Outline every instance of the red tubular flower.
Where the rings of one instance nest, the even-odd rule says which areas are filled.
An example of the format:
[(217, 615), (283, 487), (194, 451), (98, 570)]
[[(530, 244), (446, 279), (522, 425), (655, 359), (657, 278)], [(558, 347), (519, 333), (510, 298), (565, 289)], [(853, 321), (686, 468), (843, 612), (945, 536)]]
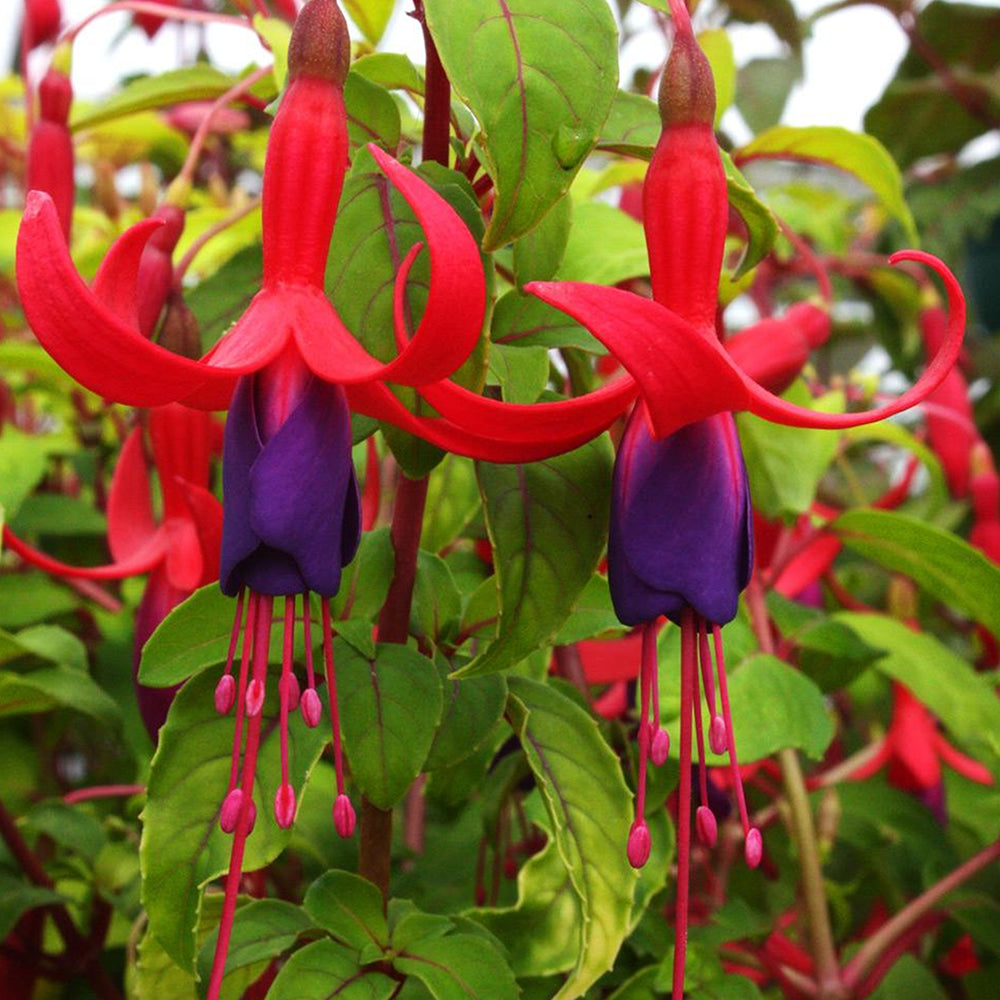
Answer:
[[(169, 611), (199, 587), (218, 579), (219, 549), (222, 525), (222, 507), (208, 489), (214, 428), (211, 415), (174, 405), (154, 409), (149, 415), (149, 433), (155, 469), (162, 496), (163, 519), (156, 523), (149, 485), (149, 469), (143, 453), (142, 428), (135, 428), (126, 439), (112, 480), (108, 506), (108, 542), (114, 562), (100, 566), (80, 568), (51, 558), (15, 536), (6, 525), (3, 530), (4, 544), (30, 564), (50, 574), (71, 579), (112, 580), (149, 573), (149, 579), (137, 613), (133, 665), (137, 675), (142, 646)], [(174, 692), (136, 685), (140, 711), (153, 740), (164, 720)]]
[(68, 72), (68, 59), (61, 58), (53, 63), (39, 85), (39, 116), (32, 129), (27, 155), (27, 184), (29, 189), (43, 191), (52, 198), (64, 239), (69, 239), (75, 190), (73, 145), (68, 123), (73, 94)]
[(25, 6), (26, 28), (26, 41), (29, 49), (56, 39), (58, 35), (62, 16), (61, 6), (59, 0), (26, 0)]

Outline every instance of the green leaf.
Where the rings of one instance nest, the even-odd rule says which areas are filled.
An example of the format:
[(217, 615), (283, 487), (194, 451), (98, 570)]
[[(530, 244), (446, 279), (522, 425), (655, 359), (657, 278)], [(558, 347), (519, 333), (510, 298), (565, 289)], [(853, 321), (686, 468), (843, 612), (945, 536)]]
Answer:
[(801, 63), (795, 58), (755, 58), (740, 68), (737, 75), (736, 96), (736, 106), (753, 132), (758, 133), (778, 124), (793, 86), (801, 76)]
[[(755, 509), (769, 519), (788, 518), (808, 511), (814, 502), (819, 482), (838, 447), (838, 436), (825, 430), (783, 426), (767, 421), (748, 413), (740, 413), (737, 421)], [(842, 412), (844, 408), (843, 393), (830, 393), (816, 400), (800, 379), (783, 395), (786, 400), (822, 412)]]
[(74, 634), (58, 626), (48, 625), (39, 625), (23, 629), (16, 634), (16, 642), (21, 649), (28, 653), (53, 663), (66, 665), (86, 674), (88, 667), (87, 651), (83, 642)]
[(216, 583), (201, 588), (170, 612), (157, 628), (143, 648), (139, 677), (142, 683), (154, 687), (166, 687), (183, 681), (204, 667), (225, 662), (231, 635), (235, 606), (233, 599), (223, 595)]
[(398, 53), (384, 52), (375, 52), (357, 59), (352, 65), (351, 70), (366, 79), (387, 89), (402, 89), (418, 95), (424, 94), (424, 77), (407, 56)]
[(105, 725), (117, 728), (121, 720), (119, 706), (88, 674), (64, 665), (55, 665), (20, 673), (6, 671), (0, 674), (0, 716), (28, 714), (50, 711), (57, 708), (68, 708), (90, 716)]
[(620, 209), (602, 202), (584, 202), (576, 206), (574, 223), (558, 275), (559, 280), (592, 282), (597, 284), (614, 285), (630, 278), (648, 275), (649, 269), (644, 232), (641, 224)]
[(360, 967), (354, 955), (348, 950), (329, 939), (324, 939), (299, 950), (284, 964), (267, 994), (267, 1000), (382, 1000), (390, 1000), (395, 994), (398, 984), (383, 973)]
[(628, 932), (637, 877), (628, 864), (625, 849), (630, 821), (631, 796), (622, 777), (619, 761), (601, 737), (594, 720), (576, 704), (546, 685), (518, 677), (511, 677), (508, 711), (548, 811), (557, 852), (578, 898), (582, 919), (576, 926), (578, 935), (575, 967), (553, 1000), (568, 1000), (581, 996), (611, 966)]
[(359, 952), (374, 947), (378, 953), (388, 947), (389, 934), (383, 909), (384, 901), (378, 888), (363, 878), (347, 872), (334, 870), (326, 873), (309, 887), (303, 903), (304, 910), (315, 923), (326, 930), (342, 943)]
[(399, 145), (401, 128), (399, 109), (391, 95), (381, 86), (355, 73), (349, 73), (345, 82), (344, 97), (350, 145), (356, 149), (373, 142), (392, 152)]
[[(219, 809), (227, 791), (233, 738), (233, 717), (218, 715), (213, 704), (217, 673), (207, 670), (192, 679), (177, 693), (159, 737), (159, 744), (150, 769), (140, 851), (143, 880), (142, 893), (151, 928), (165, 951), (184, 969), (195, 971), (196, 935), (202, 887), (227, 869), (233, 839), (218, 827)], [(272, 805), (280, 779), (279, 727), (272, 722), (277, 710), (277, 683), (269, 684), (253, 795), (257, 808), (256, 825), (246, 844), (244, 870), (255, 870), (271, 862), (283, 849), (292, 834), (276, 825)], [(324, 728), (308, 729), (297, 712), (289, 718), (290, 783), (300, 791), (328, 736)]]
[(421, 770), (431, 746), (442, 711), (441, 684), (434, 663), (409, 647), (396, 644), (378, 644), (375, 660), (363, 657), (355, 650), (338, 640), (335, 644), (338, 694), (345, 748), (350, 760), (352, 778), (369, 800), (381, 809), (389, 809), (402, 797)]
[(528, 404), (536, 402), (545, 389), (550, 373), (550, 363), (547, 350), (543, 347), (511, 346), (504, 344), (494, 344), (490, 350), (487, 383), (500, 385), (503, 401), (515, 404)]
[(785, 42), (796, 52), (800, 49), (802, 41), (802, 30), (795, 8), (790, 0), (727, 0), (726, 4), (733, 20), (747, 23), (764, 23), (770, 26), (779, 39)]
[(622, 627), (612, 605), (607, 577), (600, 574), (594, 574), (581, 593), (571, 613), (556, 636), (554, 642), (558, 645), (566, 645), (596, 636), (613, 629), (621, 631)]
[(715, 87), (716, 101), (714, 124), (717, 129), (721, 118), (732, 102), (736, 86), (736, 68), (732, 43), (727, 33), (721, 29), (709, 29), (699, 33), (696, 40), (710, 63)]
[(385, 30), (393, 10), (394, 0), (344, 0), (344, 5), (352, 20), (361, 30), (367, 40), (373, 46), (377, 45)]
[(848, 548), (891, 571), (905, 574), (936, 600), (942, 601), (961, 611), (994, 633), (1000, 633), (1000, 603), (995, 599), (1000, 587), (1000, 568), (958, 536), (907, 514), (872, 509), (848, 511), (831, 524), (833, 530)]
[(417, 978), (425, 985), (435, 1000), (517, 1000), (520, 990), (508, 965), (496, 947), (486, 938), (471, 934), (454, 934), (446, 937), (424, 938), (415, 942), (406, 950), (399, 953), (393, 960), (393, 967), (398, 971)]
[(27, 829), (44, 834), (63, 847), (93, 861), (108, 841), (100, 821), (90, 814), (66, 804), (59, 800), (51, 800), (36, 804), (24, 818)]
[(507, 668), (548, 642), (568, 616), (579, 595), (592, 576), (604, 548), (604, 532), (608, 517), (612, 456), (607, 438), (603, 435), (575, 451), (540, 462), (521, 465), (477, 464), (487, 529), (494, 549), (494, 562), (500, 598), (500, 618), (497, 638), (485, 652), (459, 671), (458, 676), (488, 673)]
[(835, 620), (846, 624), (871, 646), (885, 651), (885, 655), (874, 663), (875, 669), (903, 684), (940, 719), (955, 738), (961, 741), (971, 754), (982, 760), (994, 774), (1000, 776), (1000, 704), (987, 677), (978, 673), (967, 663), (932, 636), (914, 631), (899, 621), (882, 616), (843, 612), (836, 615)]
[[(303, 908), (280, 899), (252, 900), (239, 909), (233, 928), (225, 965), (225, 980), (230, 980), (235, 972), (276, 958), (292, 947), (303, 932), (313, 928), (313, 923)], [(217, 944), (218, 932), (217, 927), (206, 939), (198, 954), (199, 992), (205, 995)]]
[(43, 439), (22, 433), (15, 426), (7, 425), (0, 436), (0, 504), (3, 508), (8, 522), (13, 522), (21, 505), (42, 479), (46, 472), (48, 455)]
[(41, 534), (52, 536), (103, 536), (107, 530), (107, 522), (105, 516), (90, 504), (78, 498), (59, 494), (40, 494), (25, 498), (16, 517), (12, 519), (11, 526), (15, 533), (22, 536)]
[(427, 23), (456, 94), (468, 105), (480, 124), (480, 158), (494, 182), (496, 198), (483, 246), (491, 251), (530, 231), (562, 196), (597, 139), (617, 91), (617, 32), (606, 0), (512, 0), (500, 7), (492, 0), (426, 0)]
[(871, 136), (832, 126), (802, 128), (789, 126), (777, 126), (760, 134), (748, 144), (735, 152), (733, 159), (740, 169), (757, 160), (772, 159), (793, 160), (823, 164), (849, 173), (869, 188), (887, 212), (901, 224), (909, 241), (915, 245), (918, 241), (915, 224), (904, 198), (902, 180), (898, 167), (883, 145)]
[(821, 759), (834, 735), (834, 723), (821, 691), (813, 682), (775, 657), (762, 654), (751, 657), (729, 679), (729, 692), (739, 758), (742, 764), (759, 760), (787, 747), (798, 747), (814, 760)]
[(0, 627), (15, 628), (58, 616), (73, 611), (78, 605), (78, 600), (72, 592), (40, 574), (33, 573), (28, 575), (16, 574), (0, 576)]
[[(118, 88), (111, 97), (95, 106), (84, 108), (75, 104), (70, 123), (71, 130), (77, 131), (142, 111), (152, 110), (187, 101), (208, 100), (219, 97), (234, 86), (239, 81), (206, 63), (198, 63), (192, 66), (167, 71), (155, 76), (139, 77)], [(273, 83), (254, 89), (274, 96)]]
[(491, 336), (495, 345), (539, 346), (545, 348), (577, 347), (594, 353), (603, 354), (606, 350), (591, 334), (561, 311), (550, 306), (534, 296), (522, 294), (514, 290), (499, 298), (494, 311)]
[(733, 276), (734, 280), (741, 278), (770, 252), (777, 237), (778, 230), (777, 223), (769, 208), (760, 200), (752, 187), (737, 167), (727, 152), (719, 149), (727, 181), (727, 192), (730, 205), (742, 218), (747, 228), (748, 242), (742, 259)]
[(331, 602), (331, 611), (335, 618), (351, 617), (373, 619), (384, 603), (394, 568), (394, 552), (388, 528), (380, 528), (373, 531), (363, 533), (358, 551), (352, 563), (346, 568), (339, 593)]
[(479, 508), (479, 494), (473, 463), (467, 458), (451, 454), (433, 470), (430, 476), (421, 537), (421, 547), (428, 551), (438, 553), (456, 539), (477, 513)]
[(418, 641), (423, 640), (433, 646), (454, 636), (461, 613), (461, 598), (447, 563), (438, 556), (421, 549), (418, 554), (416, 579), (414, 584), (410, 618), (410, 631)]
[(831, 693), (847, 686), (864, 670), (882, 655), (881, 651), (863, 642), (854, 631), (837, 621), (825, 619), (809, 625), (795, 635), (788, 637), (793, 639), (798, 647), (798, 665), (803, 672), (819, 685), (824, 692)]
[(891, 967), (885, 978), (871, 996), (872, 1000), (911, 1000), (918, 997), (922, 1000), (947, 1000), (947, 996), (933, 973), (915, 955), (903, 954)]
[(444, 710), (424, 767), (428, 771), (453, 766), (471, 755), (483, 744), (502, 715), (506, 703), (507, 687), (503, 678), (496, 675), (467, 678), (463, 680), (447, 678), (451, 667), (443, 657), (439, 655), (434, 659), (438, 667), (444, 692)]
[(0, 934), (5, 939), (23, 915), (32, 909), (58, 903), (64, 902), (65, 898), (57, 892), (31, 884), (20, 878), (5, 872), (0, 872)]
[(650, 159), (661, 132), (662, 125), (656, 103), (648, 97), (619, 90), (616, 94), (609, 114), (602, 129), (597, 145), (597, 149)]
[(560, 198), (545, 215), (537, 226), (514, 243), (513, 251), (514, 271), (517, 287), (521, 288), (530, 281), (547, 281), (554, 277), (562, 261), (573, 226), (573, 199), (567, 195)]
[(253, 16), (253, 28), (264, 42), (274, 57), (273, 73), (276, 90), (280, 93), (285, 85), (287, 73), (287, 60), (288, 48), (291, 36), (291, 27), (287, 22), (279, 18), (271, 17), (265, 17), (258, 13)]

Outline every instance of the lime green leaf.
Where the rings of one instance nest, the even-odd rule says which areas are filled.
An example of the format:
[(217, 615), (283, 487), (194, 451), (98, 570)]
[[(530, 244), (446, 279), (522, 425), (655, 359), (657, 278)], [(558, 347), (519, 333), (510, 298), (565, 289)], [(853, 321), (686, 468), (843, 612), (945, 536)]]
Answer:
[(497, 637), (487, 651), (458, 672), (458, 676), (493, 672), (511, 666), (549, 641), (562, 624), (594, 572), (604, 547), (604, 530), (608, 516), (612, 455), (606, 436), (601, 436), (576, 451), (539, 462), (522, 465), (477, 464), (487, 527), (493, 547), (495, 568), (500, 597), (500, 619)]
[(996, 775), (1000, 776), (1000, 704), (987, 677), (978, 673), (966, 662), (930, 635), (913, 631), (900, 621), (881, 616), (845, 612), (836, 614), (835, 620), (846, 624), (868, 644), (886, 653), (874, 663), (874, 668), (903, 684), (943, 722), (953, 736), (961, 741), (971, 754), (981, 759)]
[(514, 346), (494, 343), (490, 351), (487, 384), (500, 386), (503, 401), (516, 404), (528, 404), (536, 402), (545, 389), (550, 373), (550, 365), (548, 353), (544, 347)]
[(356, 958), (349, 950), (329, 939), (324, 939), (299, 950), (283, 966), (267, 994), (268, 1000), (349, 1000), (388, 1000), (396, 995), (398, 983), (381, 972), (361, 968)]
[[(233, 717), (218, 715), (214, 706), (215, 671), (206, 671), (190, 680), (178, 693), (159, 736), (159, 744), (151, 766), (140, 851), (143, 879), (143, 898), (152, 931), (171, 958), (184, 969), (195, 970), (196, 938), (202, 887), (227, 869), (233, 839), (218, 827), (218, 815), (228, 784), (233, 736)], [(279, 726), (269, 724), (277, 709), (277, 683), (269, 684), (253, 795), (257, 808), (256, 825), (246, 844), (244, 870), (259, 869), (277, 857), (292, 835), (278, 827), (271, 808), (280, 779)], [(289, 719), (290, 782), (300, 791), (328, 736), (324, 728), (308, 729), (297, 712)]]
[(384, 901), (377, 887), (359, 876), (347, 872), (334, 870), (326, 873), (309, 887), (303, 903), (304, 910), (315, 923), (329, 932), (342, 943), (360, 952), (373, 946), (380, 951), (388, 947), (388, 930), (383, 908)]
[(729, 679), (729, 691), (738, 755), (741, 764), (761, 759), (787, 747), (797, 747), (816, 760), (821, 759), (834, 735), (834, 723), (821, 691), (812, 681), (776, 658), (765, 654), (750, 657)]
[(1000, 568), (958, 536), (907, 514), (872, 509), (849, 511), (833, 522), (832, 528), (848, 548), (891, 571), (905, 574), (936, 600), (940, 600), (961, 611), (993, 632), (1000, 633), (1000, 603), (995, 599), (1000, 590)]
[(46, 471), (48, 454), (43, 439), (22, 433), (16, 427), (8, 425), (0, 437), (0, 501), (8, 521), (13, 521), (21, 505), (41, 480)]
[(593, 637), (609, 630), (623, 630), (612, 605), (607, 577), (600, 574), (594, 574), (581, 593), (571, 613), (555, 638), (556, 645), (566, 645)]
[(619, 90), (616, 94), (610, 111), (602, 129), (597, 144), (598, 149), (650, 159), (661, 132), (662, 125), (656, 103), (648, 97)]
[[(217, 98), (233, 87), (239, 81), (204, 62), (191, 66), (165, 72), (156, 76), (140, 77), (117, 89), (113, 96), (97, 105), (72, 116), (70, 127), (76, 131), (142, 111), (151, 110), (182, 102)], [(274, 95), (273, 87), (263, 88)]]
[(743, 219), (748, 231), (748, 243), (743, 257), (733, 277), (739, 279), (764, 258), (770, 251), (777, 237), (778, 229), (777, 224), (770, 210), (757, 196), (754, 190), (724, 150), (719, 150), (726, 174), (728, 198), (731, 206)]
[(469, 106), (481, 125), (480, 156), (495, 185), (496, 199), (484, 246), (493, 250), (531, 230), (565, 191), (596, 141), (617, 91), (617, 32), (606, 0), (514, 0), (500, 7), (492, 0), (425, 0), (427, 22), (454, 90)]
[(338, 640), (335, 645), (338, 693), (345, 747), (350, 760), (352, 777), (369, 800), (381, 809), (389, 809), (402, 797), (421, 770), (431, 746), (442, 711), (441, 683), (434, 663), (409, 647), (395, 644), (378, 644), (374, 661), (364, 657), (353, 648)]
[[(748, 413), (740, 413), (737, 421), (755, 508), (768, 518), (788, 518), (808, 511), (814, 502), (819, 482), (837, 449), (838, 436), (828, 431), (777, 425)], [(815, 401), (801, 379), (784, 394), (784, 398), (794, 403), (823, 412), (842, 412), (844, 408), (843, 393), (836, 392)]]
[(345, 7), (352, 20), (361, 30), (367, 40), (373, 46), (377, 45), (383, 34), (393, 10), (394, 0), (345, 0)]
[(253, 28), (265, 43), (274, 57), (273, 73), (276, 89), (279, 93), (284, 87), (287, 74), (287, 59), (288, 47), (291, 36), (291, 26), (285, 21), (279, 18), (268, 18), (258, 13), (253, 16)]
[(394, 957), (393, 966), (396, 970), (421, 981), (436, 1000), (517, 1000), (520, 990), (508, 965), (496, 947), (486, 938), (471, 934), (455, 934), (444, 937), (420, 939)]
[(611, 966), (629, 929), (637, 876), (627, 863), (625, 848), (629, 828), (631, 799), (617, 759), (601, 737), (594, 720), (572, 701), (543, 684), (514, 676), (509, 681), (511, 693), (508, 710), (548, 811), (558, 855), (572, 883), (581, 911), (575, 966), (553, 1000), (568, 1000), (581, 996)]
[(759, 135), (747, 145), (736, 151), (733, 158), (739, 168), (759, 159), (781, 159), (823, 164), (850, 173), (870, 189), (888, 213), (902, 224), (909, 242), (916, 244), (918, 238), (912, 216), (904, 198), (902, 180), (898, 167), (883, 145), (871, 136), (832, 126), (802, 128), (789, 126), (777, 126)]
[(366, 79), (387, 89), (399, 89), (422, 95), (424, 91), (424, 81), (420, 72), (407, 56), (398, 53), (384, 52), (375, 52), (360, 58), (352, 64), (351, 70)]
[[(313, 928), (313, 923), (303, 908), (283, 900), (273, 899), (253, 900), (239, 909), (233, 928), (226, 960), (224, 983), (233, 979), (234, 973), (243, 972), (249, 967), (268, 962), (291, 948), (303, 932)], [(217, 927), (206, 939), (199, 952), (198, 963), (200, 991), (204, 994), (211, 971), (218, 938)]]
[(630, 278), (648, 275), (649, 267), (644, 232), (641, 224), (621, 210), (602, 202), (585, 202), (576, 206), (574, 223), (558, 275), (558, 279), (613, 285)]
[(709, 29), (698, 34), (697, 40), (711, 67), (715, 86), (716, 100), (716, 107), (714, 123), (717, 129), (721, 118), (733, 101), (736, 85), (736, 68), (732, 43), (727, 33), (721, 29)]

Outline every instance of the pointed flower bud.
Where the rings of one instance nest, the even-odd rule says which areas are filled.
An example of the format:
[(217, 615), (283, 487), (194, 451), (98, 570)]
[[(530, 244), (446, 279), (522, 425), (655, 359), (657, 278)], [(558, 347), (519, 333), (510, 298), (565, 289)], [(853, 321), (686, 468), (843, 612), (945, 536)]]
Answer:
[(275, 795), (274, 807), (276, 821), (279, 827), (287, 829), (293, 825), (296, 809), (296, 793), (290, 784), (281, 784)]
[(322, 79), (342, 87), (346, 78), (350, 61), (350, 43), (346, 22), (335, 0), (310, 0), (300, 12), (296, 20), (288, 50), (288, 75), (291, 80), (306, 76)]
[(345, 839), (349, 838), (353, 835), (356, 824), (356, 815), (352, 804), (346, 794), (341, 793), (336, 797), (333, 807), (333, 816), (335, 828), (339, 836)]
[(637, 869), (642, 868), (649, 859), (651, 848), (651, 837), (645, 820), (640, 818), (633, 822), (629, 834), (627, 846), (627, 855), (630, 865)]
[(676, 30), (673, 46), (660, 82), (658, 98), (661, 119), (664, 128), (692, 124), (713, 125), (716, 103), (714, 81), (710, 64), (695, 39), (686, 5), (684, 0), (671, 0), (670, 5)]

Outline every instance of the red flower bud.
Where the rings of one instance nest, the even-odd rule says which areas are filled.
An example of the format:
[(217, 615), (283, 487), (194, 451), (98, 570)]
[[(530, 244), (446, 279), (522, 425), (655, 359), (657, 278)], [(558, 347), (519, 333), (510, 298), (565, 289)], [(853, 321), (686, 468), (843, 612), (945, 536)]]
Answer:
[(73, 94), (70, 80), (65, 74), (55, 69), (50, 69), (39, 85), (40, 116), (32, 130), (27, 157), (27, 189), (42, 191), (50, 195), (54, 203), (63, 233), (68, 241), (75, 192), (74, 173), (74, 158), (72, 140), (67, 123)]
[(25, 15), (27, 19), (27, 39), (29, 48), (34, 48), (41, 44), (55, 40), (58, 35), (61, 21), (61, 9), (59, 0), (27, 0), (25, 11)]

